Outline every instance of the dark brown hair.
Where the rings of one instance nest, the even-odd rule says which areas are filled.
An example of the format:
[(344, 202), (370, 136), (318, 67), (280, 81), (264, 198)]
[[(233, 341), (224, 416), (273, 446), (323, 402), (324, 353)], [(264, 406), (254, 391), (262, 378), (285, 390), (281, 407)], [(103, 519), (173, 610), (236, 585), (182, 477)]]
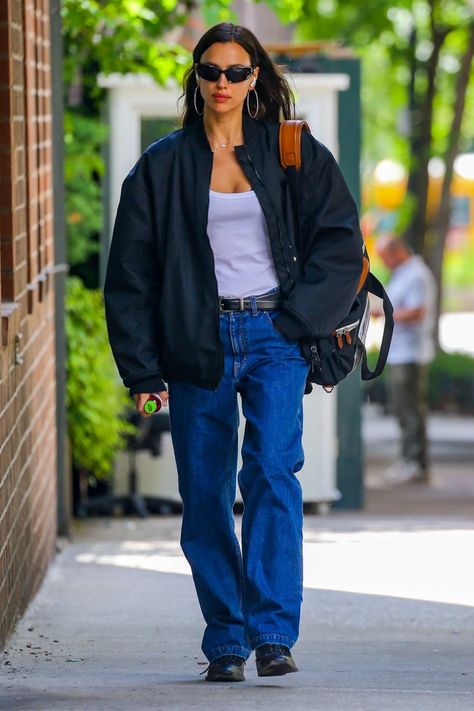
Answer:
[[(259, 103), (259, 109), (256, 118), (262, 118), (271, 122), (294, 118), (295, 109), (293, 96), (289, 83), (278, 66), (274, 64), (272, 60), (253, 33), (244, 27), (230, 23), (220, 23), (206, 31), (197, 44), (193, 52), (193, 64), (186, 70), (183, 80), (183, 93), (179, 99), (184, 99), (184, 105), (181, 116), (182, 125), (186, 126), (198, 117), (194, 105), (194, 93), (197, 86), (194, 69), (194, 64), (199, 62), (203, 53), (214, 43), (235, 42), (239, 44), (246, 50), (250, 57), (251, 65), (260, 67), (257, 86)], [(252, 91), (249, 97), (251, 113), (255, 113), (256, 103)], [(201, 111), (202, 98), (198, 96), (198, 106)], [(247, 102), (244, 102), (243, 112), (247, 113)]]

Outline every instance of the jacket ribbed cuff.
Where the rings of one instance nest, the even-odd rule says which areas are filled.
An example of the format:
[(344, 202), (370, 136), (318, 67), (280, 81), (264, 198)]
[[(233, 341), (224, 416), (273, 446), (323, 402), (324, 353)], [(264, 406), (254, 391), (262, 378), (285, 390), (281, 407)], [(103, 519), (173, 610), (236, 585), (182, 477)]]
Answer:
[(131, 385), (129, 389), (131, 395), (145, 393), (158, 393), (167, 390), (166, 386), (163, 380), (155, 375), (142, 378)]

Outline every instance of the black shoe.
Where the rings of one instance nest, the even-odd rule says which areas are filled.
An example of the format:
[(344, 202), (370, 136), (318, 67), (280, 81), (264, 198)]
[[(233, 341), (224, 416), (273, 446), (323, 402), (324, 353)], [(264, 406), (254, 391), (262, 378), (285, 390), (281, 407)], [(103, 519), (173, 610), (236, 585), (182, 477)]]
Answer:
[(298, 671), (290, 650), (287, 646), (278, 644), (267, 644), (257, 647), (255, 651), (256, 659), (256, 663), (258, 676), (277, 676)]
[(207, 670), (206, 681), (223, 681), (228, 682), (245, 680), (244, 673), (244, 668), (246, 661), (244, 658), (234, 655), (225, 655), (211, 662)]

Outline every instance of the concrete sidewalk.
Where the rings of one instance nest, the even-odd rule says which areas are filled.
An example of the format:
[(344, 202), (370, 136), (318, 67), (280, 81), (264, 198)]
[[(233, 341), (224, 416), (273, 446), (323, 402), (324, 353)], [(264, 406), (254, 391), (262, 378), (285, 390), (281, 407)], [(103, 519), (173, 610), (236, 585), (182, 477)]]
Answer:
[[(474, 417), (454, 415), (444, 415), (436, 413), (430, 413), (427, 422), (427, 431), (431, 458), (436, 464), (441, 462), (456, 463), (463, 462), (471, 464), (474, 469)], [(362, 431), (368, 463), (384, 463), (396, 459), (399, 449), (399, 429), (396, 418), (390, 415), (386, 415), (382, 407), (376, 404), (365, 404), (362, 411)]]
[(247, 664), (247, 682), (234, 684), (209, 684), (199, 675), (207, 666), (200, 649), (202, 623), (189, 570), (178, 547), (179, 517), (145, 520), (95, 520), (77, 524), (73, 542), (58, 554), (42, 587), (3, 654), (0, 709), (47, 711), (58, 709), (73, 711), (183, 709), (267, 710), (275, 707), (324, 711), (412, 711), (471, 711), (474, 707), (474, 632), (472, 563), (474, 521), (447, 517), (438, 512), (437, 516), (378, 516), (373, 514), (339, 513), (326, 517), (307, 516), (305, 531), (305, 590), (300, 640), (293, 651), (301, 672), (279, 678), (261, 679), (256, 676), (253, 655)]
[(264, 711), (277, 708), (325, 711), (470, 711), (474, 708), (474, 586), (471, 555), (474, 548), (474, 488), (472, 420), (431, 420), (430, 433), (437, 432), (433, 485), (407, 485), (390, 490), (384, 486), (381, 471), (395, 457), (397, 432), (393, 421), (368, 408), (364, 415), (364, 433), (367, 446), (367, 481), (366, 506), (363, 512), (334, 512), (327, 516), (305, 516), (305, 586), (300, 639), (293, 652), (301, 672), (283, 677), (258, 679), (253, 656), (248, 660), (245, 683), (209, 684), (200, 675), (208, 666), (200, 648), (203, 624), (189, 570), (179, 547), (180, 517), (141, 519), (97, 519), (75, 523), (73, 539), (59, 552), (41, 589), (1, 656), (0, 710), (129, 711), (159, 709), (206, 709)]
[(474, 418), (451, 415), (430, 414), (428, 421), (428, 433), (432, 483), (428, 486), (408, 485), (391, 489), (384, 481), (384, 471), (397, 460), (399, 448), (399, 429), (394, 417), (384, 415), (381, 406), (367, 404), (363, 409), (362, 425), (365, 454), (365, 469), (364, 480), (366, 491), (366, 513), (384, 516), (391, 516), (398, 513), (416, 516), (430, 514), (434, 516), (474, 519)]

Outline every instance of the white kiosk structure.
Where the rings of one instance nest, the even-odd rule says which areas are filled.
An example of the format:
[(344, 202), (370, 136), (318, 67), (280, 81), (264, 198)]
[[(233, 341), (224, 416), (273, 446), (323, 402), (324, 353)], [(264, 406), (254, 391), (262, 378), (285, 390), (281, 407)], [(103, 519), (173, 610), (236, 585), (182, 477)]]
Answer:
[[(146, 146), (177, 126), (178, 100), (181, 93), (180, 88), (172, 81), (165, 87), (160, 87), (148, 75), (125, 75), (114, 74), (99, 77), (99, 85), (108, 90), (108, 118), (110, 126), (108, 175), (109, 185), (108, 224), (113, 224), (123, 180)], [(328, 394), (318, 387), (314, 387), (313, 392), (304, 398), (304, 430), (303, 443), (305, 454), (305, 465), (298, 475), (302, 485), (304, 502), (312, 504), (320, 513), (328, 510), (330, 503), (341, 498), (336, 485), (337, 439), (337, 399), (335, 393)], [(338, 93), (349, 89), (350, 79), (346, 74), (293, 73), (288, 76), (294, 87), (297, 117), (308, 121), (313, 134), (327, 146), (338, 158)], [(140, 495), (159, 497), (179, 502), (176, 471), (170, 433), (163, 433), (163, 455), (156, 459), (145, 451), (135, 454)], [(115, 493), (123, 493), (126, 488), (127, 457), (121, 453), (117, 458), (115, 472)], [(155, 123), (161, 134), (148, 136), (149, 140), (143, 141), (146, 128)], [(245, 421), (240, 411), (239, 450), (241, 446)], [(240, 454), (238, 467), (242, 466)]]

